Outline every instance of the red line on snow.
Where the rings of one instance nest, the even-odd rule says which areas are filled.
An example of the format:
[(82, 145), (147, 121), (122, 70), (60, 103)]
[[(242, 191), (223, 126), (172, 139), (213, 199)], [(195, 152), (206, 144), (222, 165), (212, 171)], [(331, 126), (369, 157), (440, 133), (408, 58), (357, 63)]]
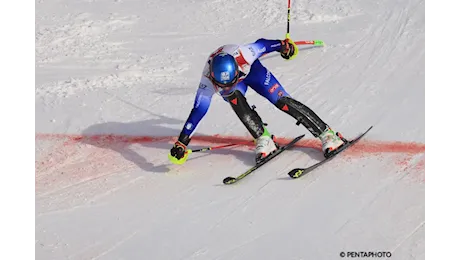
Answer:
[[(178, 138), (175, 136), (141, 136), (119, 135), (112, 134), (90, 135), (64, 134), (52, 134), (36, 133), (36, 140), (64, 140), (68, 144), (76, 142), (90, 143), (102, 145), (107, 145), (121, 143), (129, 143), (127, 144), (154, 142), (173, 142)], [(395, 153), (416, 154), (425, 152), (425, 144), (421, 143), (411, 142), (383, 141), (375, 141), (363, 139), (353, 147), (349, 149), (348, 154), (377, 153)], [(193, 142), (198, 143), (227, 144), (234, 143), (247, 145), (251, 138), (238, 136), (231, 136), (214, 135), (210, 136), (193, 136)], [(322, 149), (319, 140), (315, 139), (305, 139), (300, 141), (296, 145), (296, 147)], [(281, 144), (286, 144), (293, 138), (277, 137), (276, 141)]]
[[(166, 165), (152, 163), (146, 158), (130, 148), (130, 144), (138, 144), (147, 145), (151, 143), (171, 143), (177, 140), (177, 136), (138, 136), (107, 134), (94, 135), (62, 134), (52, 134), (36, 133), (36, 141), (43, 142), (50, 141), (50, 146), (45, 148), (36, 160), (35, 164), (36, 176), (36, 192), (41, 193), (56, 190), (69, 186), (83, 183), (88, 180), (95, 180), (110, 173), (122, 172), (134, 168), (140, 168), (150, 171), (164, 172)], [(401, 168), (401, 172), (412, 173), (419, 180), (424, 180), (424, 159), (418, 157), (425, 152), (425, 145), (420, 143), (374, 141), (364, 139), (345, 152), (346, 156), (361, 157), (371, 154), (390, 153), (395, 157), (395, 165)], [(254, 146), (251, 137), (215, 135), (211, 136), (193, 136), (193, 146), (198, 145), (204, 146), (237, 143), (246, 146)], [(297, 143), (296, 147), (309, 148), (321, 150), (319, 139), (303, 139)], [(275, 138), (281, 144), (286, 144), (293, 138)], [(80, 145), (84, 145), (84, 149), (80, 149)]]

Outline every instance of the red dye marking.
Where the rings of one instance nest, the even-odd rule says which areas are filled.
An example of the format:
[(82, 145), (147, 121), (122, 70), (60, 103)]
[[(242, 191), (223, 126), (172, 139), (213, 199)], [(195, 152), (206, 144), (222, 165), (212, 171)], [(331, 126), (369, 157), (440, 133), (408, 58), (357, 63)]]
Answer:
[(402, 156), (404, 157), (400, 157), (396, 162), (397, 165), (405, 167), (407, 167), (412, 163), (410, 163), (413, 158), (412, 156)]
[(419, 161), (415, 166), (415, 170), (419, 173), (421, 181), (425, 181), (425, 159), (423, 159)]
[[(36, 189), (39, 193), (46, 192), (73, 185), (114, 173), (137, 167), (150, 169), (155, 166), (150, 163), (149, 159), (139, 155), (129, 147), (134, 144), (147, 145), (151, 143), (172, 143), (177, 140), (177, 136), (137, 136), (108, 134), (88, 135), (66, 134), (43, 134), (37, 133), (35, 141), (46, 141), (55, 142), (54, 146), (49, 151), (36, 161)], [(390, 142), (363, 140), (343, 153), (347, 156), (362, 157), (369, 154), (390, 153), (395, 153), (397, 157), (394, 162), (404, 171), (409, 170), (416, 173), (419, 179), (424, 179), (424, 159), (411, 162), (414, 156), (425, 152), (425, 145), (418, 143)], [(193, 136), (193, 145), (198, 144), (212, 146), (216, 145), (235, 144), (243, 145), (247, 147), (254, 147), (253, 137), (212, 135), (213, 136)], [(321, 142), (317, 139), (303, 139), (295, 146), (305, 148), (321, 150)], [(276, 141), (282, 145), (287, 144), (293, 138), (276, 137)]]
[(393, 161), (395, 165), (399, 168), (398, 172), (409, 175), (411, 179), (424, 182), (425, 181), (424, 158), (420, 158), (420, 155), (409, 154), (405, 153), (406, 154), (397, 154), (396, 157), (393, 157)]
[[(177, 136), (141, 136), (119, 135), (112, 134), (90, 135), (55, 134), (40, 134), (36, 134), (36, 140), (61, 140), (69, 142), (77, 142), (93, 144), (108, 145), (116, 143), (126, 143), (130, 144), (135, 143), (158, 142), (172, 142), (176, 140)], [(352, 155), (360, 155), (364, 153), (394, 153), (417, 154), (425, 152), (425, 144), (412, 142), (391, 142), (364, 140), (361, 141), (349, 149), (345, 153)], [(213, 136), (193, 136), (193, 142), (200, 143), (223, 144), (237, 143), (238, 144), (246, 144), (253, 139), (251, 137), (233, 136), (211, 135)], [(296, 144), (296, 147), (319, 149), (321, 149), (321, 144), (318, 139), (303, 139)], [(293, 138), (276, 137), (277, 142), (280, 144), (286, 144)]]
[(417, 170), (424, 169), (424, 158), (420, 158), (420, 156), (416, 154), (411, 154), (405, 153), (397, 156), (394, 160), (395, 164), (406, 170), (410, 168), (412, 170)]
[(417, 163), (415, 167), (416, 170), (425, 171), (425, 159), (423, 159)]

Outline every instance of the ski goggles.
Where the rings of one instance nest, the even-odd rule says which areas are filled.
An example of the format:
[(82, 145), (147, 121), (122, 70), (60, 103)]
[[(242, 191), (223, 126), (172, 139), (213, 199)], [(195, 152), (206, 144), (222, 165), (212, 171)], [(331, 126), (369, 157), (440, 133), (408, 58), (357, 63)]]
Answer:
[(234, 87), (238, 80), (238, 76), (237, 76), (230, 82), (225, 84), (217, 82), (212, 76), (211, 79), (211, 80), (214, 85), (223, 90), (227, 90), (227, 91)]

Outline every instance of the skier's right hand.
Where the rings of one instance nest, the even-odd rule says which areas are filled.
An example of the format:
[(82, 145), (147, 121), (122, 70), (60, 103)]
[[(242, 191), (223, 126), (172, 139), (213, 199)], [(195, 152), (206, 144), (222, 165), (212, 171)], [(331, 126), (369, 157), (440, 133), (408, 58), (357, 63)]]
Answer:
[(186, 145), (179, 141), (177, 141), (171, 149), (170, 152), (171, 156), (174, 157), (179, 160), (183, 158), (185, 155), (186, 149)]

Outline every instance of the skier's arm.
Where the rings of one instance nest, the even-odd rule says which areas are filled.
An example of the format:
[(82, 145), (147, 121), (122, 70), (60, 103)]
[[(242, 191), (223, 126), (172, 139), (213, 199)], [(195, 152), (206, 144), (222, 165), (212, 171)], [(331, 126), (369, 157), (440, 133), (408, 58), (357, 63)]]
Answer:
[(270, 53), (274, 51), (280, 51), (282, 41), (280, 40), (272, 40), (261, 38), (256, 41), (256, 42), (244, 45), (241, 49), (242, 52), (244, 57), (249, 64), (251, 64), (256, 60), (262, 56), (266, 54)]
[(203, 76), (200, 82), (200, 84), (196, 94), (193, 108), (190, 113), (188, 118), (185, 123), (180, 134), (178, 141), (187, 146), (198, 125), (207, 112), (211, 102), (212, 97), (215, 92), (209, 79)]
[(261, 38), (256, 41), (256, 42), (244, 45), (240, 49), (244, 58), (247, 63), (251, 65), (254, 61), (263, 56), (274, 51), (279, 52), (286, 51), (282, 48), (291, 47), (285, 44), (292, 44), (292, 52), (290, 56), (294, 55), (294, 48), (297, 48), (293, 42), (288, 43), (287, 40), (273, 40)]

